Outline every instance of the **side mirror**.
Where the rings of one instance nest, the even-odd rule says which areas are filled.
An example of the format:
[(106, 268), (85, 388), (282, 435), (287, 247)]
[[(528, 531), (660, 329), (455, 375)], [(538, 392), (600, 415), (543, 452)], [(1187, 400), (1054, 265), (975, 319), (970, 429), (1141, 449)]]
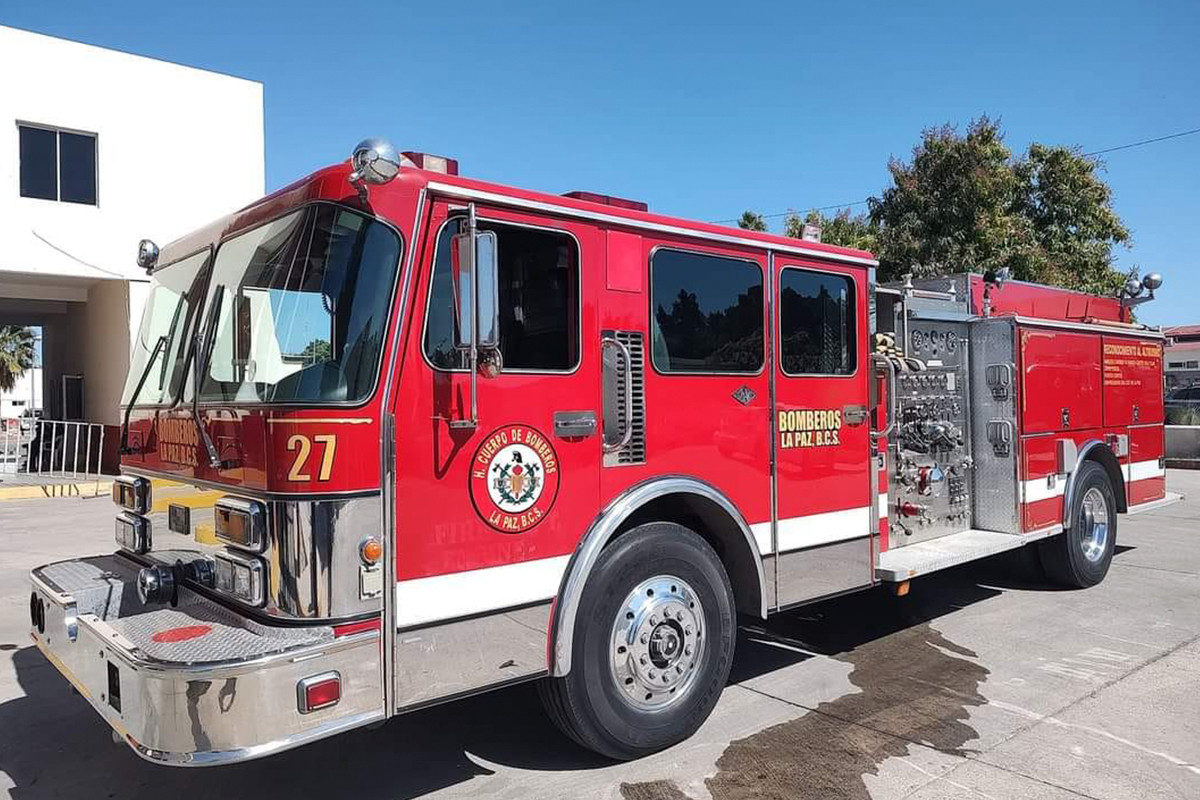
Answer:
[(455, 343), (458, 348), (468, 350), (475, 348), (495, 348), (499, 346), (499, 320), (497, 239), (494, 231), (467, 231), (453, 236), (451, 255), (453, 280), (455, 289), (456, 335)]

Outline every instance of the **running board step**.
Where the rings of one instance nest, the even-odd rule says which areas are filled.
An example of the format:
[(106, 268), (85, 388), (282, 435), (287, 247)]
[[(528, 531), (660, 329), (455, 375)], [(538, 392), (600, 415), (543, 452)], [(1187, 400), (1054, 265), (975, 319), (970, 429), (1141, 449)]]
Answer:
[(886, 551), (878, 556), (876, 575), (879, 580), (889, 582), (899, 582), (1021, 547), (1028, 543), (1060, 533), (1063, 529), (1061, 525), (1054, 525), (1040, 530), (1024, 534), (1014, 534), (972, 529), (915, 544), (903, 546)]

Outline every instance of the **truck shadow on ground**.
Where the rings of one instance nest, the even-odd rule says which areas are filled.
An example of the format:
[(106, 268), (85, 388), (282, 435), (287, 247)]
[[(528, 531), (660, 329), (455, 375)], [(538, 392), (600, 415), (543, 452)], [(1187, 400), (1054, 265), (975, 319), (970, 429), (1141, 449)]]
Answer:
[[(411, 798), (494, 773), (492, 765), (531, 771), (592, 770), (613, 764), (572, 744), (544, 715), (532, 683), (400, 716), (378, 730), (355, 731), (259, 761), (198, 771), (150, 765), (111, 739), (106, 725), (32, 645), (11, 653), (23, 696), (0, 704), (0, 769), (13, 783), (12, 798), (195, 797), (310, 797)], [(887, 758), (905, 753), (912, 742), (926, 742), (943, 751), (958, 752), (977, 735), (966, 723), (969, 708), (985, 702), (977, 690), (990, 671), (929, 625), (939, 617), (1002, 593), (1006, 587), (1033, 588), (1018, 561), (1000, 558), (926, 577), (910, 597), (899, 599), (879, 589), (813, 604), (741, 631), (731, 682), (740, 683), (822, 654), (854, 665), (849, 679), (860, 691), (821, 705), (817, 710), (729, 744), (708, 787), (715, 798), (784, 797), (868, 797), (862, 779)], [(629, 800), (687, 797), (668, 780), (620, 787)], [(771, 775), (770, 791), (761, 785), (763, 775)]]

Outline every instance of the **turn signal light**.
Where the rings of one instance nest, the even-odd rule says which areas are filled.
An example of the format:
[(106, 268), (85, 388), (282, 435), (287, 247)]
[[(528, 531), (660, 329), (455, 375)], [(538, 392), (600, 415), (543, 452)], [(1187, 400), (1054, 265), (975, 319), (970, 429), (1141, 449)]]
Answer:
[(151, 482), (145, 478), (125, 476), (119, 476), (114, 479), (112, 486), (112, 498), (115, 504), (137, 514), (145, 514), (149, 512), (151, 504)]
[(383, 549), (382, 544), (378, 538), (374, 537), (368, 537), (361, 542), (360, 549), (360, 556), (363, 563), (369, 566), (373, 565), (379, 562), (383, 554)]
[(222, 497), (214, 505), (214, 530), (216, 537), (232, 545), (257, 552), (261, 552), (266, 542), (266, 512), (262, 504), (254, 501), (245, 501), (228, 497)]
[(334, 670), (300, 680), (297, 686), (297, 695), (298, 709), (301, 714), (307, 714), (317, 710), (330, 707), (337, 704), (340, 700), (340, 674)]

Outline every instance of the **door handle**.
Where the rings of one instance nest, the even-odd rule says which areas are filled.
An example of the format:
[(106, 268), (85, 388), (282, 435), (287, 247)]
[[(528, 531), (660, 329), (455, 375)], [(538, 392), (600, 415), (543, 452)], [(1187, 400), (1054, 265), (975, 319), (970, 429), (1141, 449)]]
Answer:
[(596, 414), (591, 411), (561, 411), (554, 414), (553, 423), (555, 435), (561, 438), (584, 437), (591, 436), (596, 432), (598, 424)]
[(862, 424), (867, 419), (867, 409), (865, 405), (860, 405), (854, 404), (844, 406), (842, 413), (842, 417), (844, 422), (849, 425), (856, 426)]

